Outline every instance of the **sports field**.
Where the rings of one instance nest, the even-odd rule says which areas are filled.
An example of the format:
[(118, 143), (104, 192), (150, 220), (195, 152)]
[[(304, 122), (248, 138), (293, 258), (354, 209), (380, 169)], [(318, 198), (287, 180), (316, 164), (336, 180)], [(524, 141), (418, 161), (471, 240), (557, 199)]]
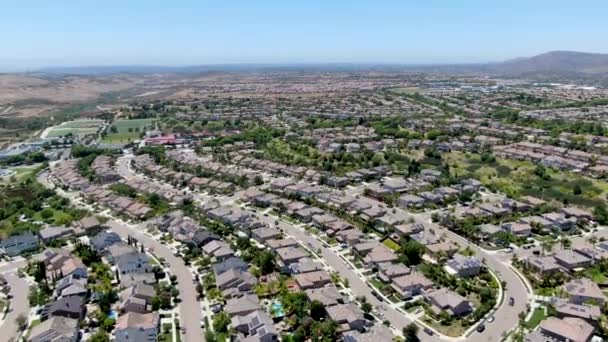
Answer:
[(155, 119), (149, 118), (151, 119), (123, 119), (115, 121), (112, 125), (116, 127), (118, 133), (141, 132), (145, 131), (149, 127), (153, 127), (153, 122), (154, 124)]

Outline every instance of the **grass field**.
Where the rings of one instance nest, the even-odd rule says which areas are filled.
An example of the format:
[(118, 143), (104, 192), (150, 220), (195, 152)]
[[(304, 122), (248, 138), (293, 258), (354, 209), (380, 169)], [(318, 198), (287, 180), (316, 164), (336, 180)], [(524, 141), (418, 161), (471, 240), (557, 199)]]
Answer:
[(546, 316), (545, 309), (542, 307), (537, 307), (534, 311), (530, 320), (525, 323), (526, 328), (530, 329), (534, 329)]
[(9, 183), (12, 181), (14, 175), (14, 177), (15, 181), (19, 182), (23, 180), (26, 176), (30, 175), (34, 170), (40, 166), (40, 164), (35, 164), (37, 165), (11, 168), (15, 172), (13, 176), (3, 177), (0, 178), (0, 182)]
[(112, 125), (116, 127), (118, 133), (126, 133), (138, 131), (144, 131), (148, 127), (152, 126), (152, 124), (157, 120), (149, 118), (151, 119), (123, 119), (115, 121)]
[(64, 127), (66, 128), (60, 127), (56, 127), (52, 129), (48, 133), (47, 137), (51, 138), (54, 137), (62, 137), (67, 135), (71, 133), (74, 136), (93, 134), (97, 133), (97, 128), (78, 128)]
[(102, 140), (103, 143), (107, 143), (111, 144), (116, 143), (128, 143), (139, 139), (140, 137), (140, 133), (134, 132), (130, 132), (132, 133), (126, 132), (128, 133), (111, 133), (106, 135)]
[[(536, 163), (497, 158), (495, 162), (481, 162), (479, 154), (469, 154), (457, 152), (443, 154), (443, 163), (447, 162), (450, 166), (450, 172), (455, 175), (466, 177), (470, 176), (479, 180), (487, 187), (501, 191), (513, 197), (528, 195), (540, 198), (549, 201), (554, 200), (567, 202), (572, 205), (577, 205), (591, 209), (602, 202), (608, 193), (608, 183), (602, 180), (591, 179), (568, 172), (548, 169), (549, 179), (542, 179), (535, 174)], [(580, 193), (575, 192), (576, 188), (580, 189)]]
[(68, 121), (61, 124), (52, 128), (48, 133), (47, 137), (51, 138), (56, 137), (61, 137), (71, 134), (75, 136), (79, 136), (91, 134), (95, 134), (99, 128), (103, 124), (103, 120), (75, 120), (73, 121)]

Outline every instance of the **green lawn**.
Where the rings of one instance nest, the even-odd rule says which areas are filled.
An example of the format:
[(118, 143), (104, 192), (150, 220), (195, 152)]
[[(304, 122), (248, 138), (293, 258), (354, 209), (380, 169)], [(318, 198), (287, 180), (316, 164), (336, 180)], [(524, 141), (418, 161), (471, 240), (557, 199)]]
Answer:
[(608, 277), (598, 268), (600, 267), (591, 267), (585, 270), (585, 275), (596, 283), (601, 284), (605, 283), (608, 279)]
[(137, 131), (135, 130), (144, 131), (148, 127), (152, 125), (156, 120), (152, 118), (147, 119), (121, 119), (114, 122), (113, 124), (116, 128), (119, 133), (129, 133), (129, 128), (132, 131)]
[(140, 133), (134, 132), (128, 132), (124, 133), (111, 133), (106, 135), (102, 140), (103, 143), (107, 143), (111, 144), (114, 143), (129, 143), (133, 141), (138, 140), (140, 137)]
[(530, 329), (534, 329), (542, 320), (546, 318), (546, 315), (544, 307), (537, 307), (534, 311), (531, 318), (525, 324), (526, 328)]
[(465, 332), (467, 328), (463, 326), (461, 320), (455, 318), (450, 325), (443, 325), (440, 323), (427, 316), (424, 320), (429, 326), (443, 334), (452, 337), (459, 337)]
[(47, 137), (51, 138), (54, 137), (62, 137), (67, 135), (71, 133), (71, 134), (75, 136), (82, 135), (95, 134), (99, 128), (93, 128), (89, 127), (85, 128), (67, 127), (56, 127), (51, 129), (48, 133)]
[(551, 296), (555, 294), (555, 289), (553, 288), (536, 288), (535, 287), (534, 292), (536, 295), (545, 296)]
[(398, 244), (394, 241), (392, 239), (388, 238), (383, 241), (383, 244), (387, 246), (389, 248), (394, 251), (398, 251), (400, 248), (399, 244)]
[[(39, 164), (36, 165), (11, 168), (15, 172), (13, 176), (14, 176), (17, 182), (19, 182), (25, 178), (26, 176), (30, 175), (32, 171), (33, 171), (39, 167)], [(10, 183), (11, 181), (12, 176), (8, 177), (6, 177), (0, 178), (1, 182)]]

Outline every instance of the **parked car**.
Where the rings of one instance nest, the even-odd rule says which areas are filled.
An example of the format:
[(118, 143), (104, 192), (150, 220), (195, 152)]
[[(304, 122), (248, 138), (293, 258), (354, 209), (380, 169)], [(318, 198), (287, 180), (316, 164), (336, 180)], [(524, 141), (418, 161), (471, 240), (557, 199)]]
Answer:
[(477, 332), (481, 333), (482, 332), (485, 330), (485, 325), (483, 324), (481, 324), (476, 328)]
[(435, 334), (434, 333), (431, 329), (427, 328), (424, 328), (423, 331), (427, 334), (431, 336)]

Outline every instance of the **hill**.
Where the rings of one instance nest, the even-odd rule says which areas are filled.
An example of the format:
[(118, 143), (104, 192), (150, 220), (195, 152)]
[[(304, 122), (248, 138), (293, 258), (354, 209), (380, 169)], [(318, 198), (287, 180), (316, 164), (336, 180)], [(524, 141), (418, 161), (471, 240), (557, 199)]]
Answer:
[(608, 75), (608, 54), (591, 53), (568, 51), (553, 51), (527, 58), (519, 58), (499, 63), (488, 65), (488, 71), (504, 74), (513, 75), (546, 74), (555, 74), (589, 76), (594, 75)]

